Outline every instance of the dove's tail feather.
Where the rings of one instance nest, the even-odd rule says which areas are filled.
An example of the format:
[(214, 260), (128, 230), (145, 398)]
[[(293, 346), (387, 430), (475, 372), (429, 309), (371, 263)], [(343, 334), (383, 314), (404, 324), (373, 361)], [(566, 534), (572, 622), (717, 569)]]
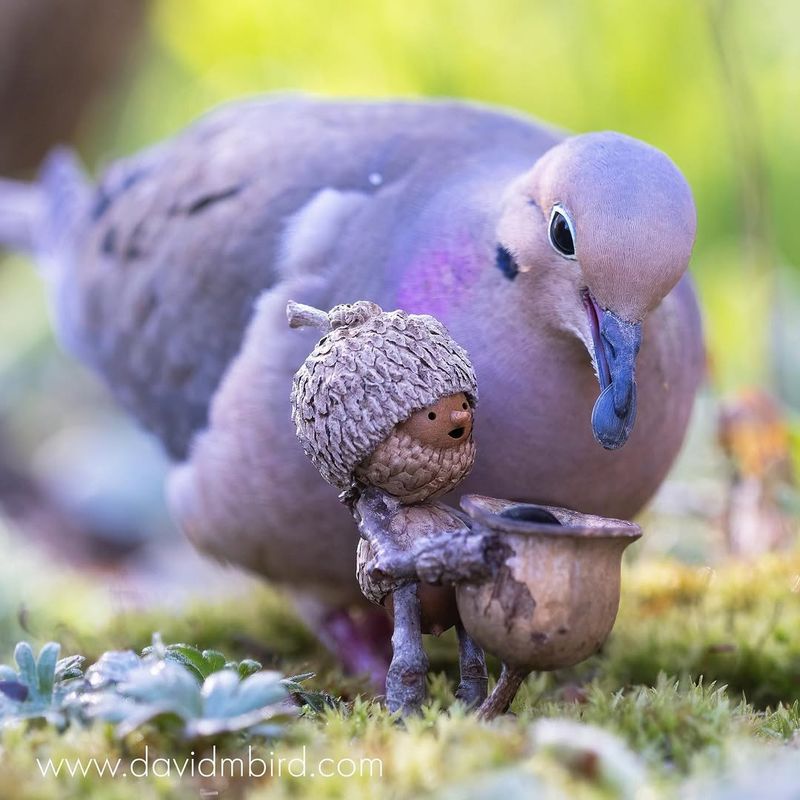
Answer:
[(42, 197), (42, 212), (37, 233), (36, 252), (41, 261), (59, 264), (71, 250), (91, 197), (91, 184), (74, 151), (63, 146), (51, 151), (43, 163), (38, 176), (38, 184)]
[(36, 233), (43, 213), (42, 193), (38, 184), (20, 182), (0, 178), (0, 246), (16, 251), (33, 252), (35, 248)]
[(28, 183), (0, 178), (0, 246), (33, 255), (44, 264), (59, 260), (60, 251), (71, 243), (90, 197), (90, 184), (74, 152), (67, 148), (55, 148), (45, 159), (36, 181)]
[(0, 178), (0, 252), (5, 248), (28, 254), (34, 259), (47, 286), (56, 333), (62, 345), (79, 357), (90, 352), (84, 346), (82, 304), (78, 282), (73, 280), (75, 259), (82, 230), (92, 203), (93, 189), (74, 153), (66, 148), (57, 148), (47, 156), (35, 181), (29, 184)]

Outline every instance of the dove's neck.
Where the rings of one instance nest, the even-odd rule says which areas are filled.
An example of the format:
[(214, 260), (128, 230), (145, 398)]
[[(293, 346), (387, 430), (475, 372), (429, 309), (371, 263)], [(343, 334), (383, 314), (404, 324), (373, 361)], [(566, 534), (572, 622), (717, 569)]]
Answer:
[(577, 362), (584, 368), (590, 359), (578, 329), (585, 316), (578, 286), (565, 285), (549, 275), (530, 272), (510, 277), (498, 263), (498, 221), (503, 210), (502, 199), (510, 182), (517, 179), (518, 173), (509, 168), (501, 172), (476, 174), (444, 187), (421, 207), (399, 237), (387, 271), (387, 296), (383, 297), (384, 305), (399, 307), (411, 313), (425, 313), (435, 315), (457, 336), (463, 330), (471, 348), (490, 347), (494, 352), (499, 345), (513, 350), (519, 345), (526, 346), (533, 339), (547, 342), (554, 357)]
[(387, 286), (392, 296), (388, 301), (409, 312), (433, 314), (445, 323), (470, 309), (479, 294), (491, 289), (489, 285), (507, 282), (496, 267), (497, 238), (496, 229), (502, 209), (502, 198), (507, 185), (516, 174), (512, 169), (489, 171), (459, 177), (441, 187), (421, 205), (407, 211), (403, 230), (397, 233), (387, 270)]

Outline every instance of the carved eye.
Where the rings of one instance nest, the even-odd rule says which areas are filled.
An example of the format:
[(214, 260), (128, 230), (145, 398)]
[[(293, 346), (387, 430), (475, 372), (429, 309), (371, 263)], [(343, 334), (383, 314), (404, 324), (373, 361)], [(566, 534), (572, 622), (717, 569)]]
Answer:
[(435, 412), (429, 412), (428, 415), (428, 419), (431, 420), (435, 420), (437, 416)]
[(548, 230), (548, 236), (551, 246), (561, 255), (567, 258), (575, 259), (575, 240), (574, 227), (571, 219), (563, 207), (556, 203), (552, 210)]
[(462, 403), (462, 409), (464, 410), (468, 410), (469, 407), (467, 402), (463, 402), (465, 403)]

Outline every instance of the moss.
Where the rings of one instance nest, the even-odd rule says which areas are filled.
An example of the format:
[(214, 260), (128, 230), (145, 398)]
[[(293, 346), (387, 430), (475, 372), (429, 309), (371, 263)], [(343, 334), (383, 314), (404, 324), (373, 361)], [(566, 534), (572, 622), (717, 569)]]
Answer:
[(681, 674), (725, 684), (733, 695), (743, 694), (760, 709), (800, 699), (800, 575), (800, 553), (767, 556), (756, 563), (733, 563), (714, 570), (665, 561), (639, 564), (625, 575), (623, 601), (618, 622), (603, 659), (605, 674), (618, 685), (654, 683), (659, 673)]
[[(312, 684), (345, 699), (341, 706), (318, 713), (308, 711), (291, 724), (287, 738), (267, 743), (232, 737), (192, 744), (198, 757), (217, 746), (217, 757), (245, 754), (249, 745), (267, 762), (284, 758), (283, 775), (256, 779), (155, 777), (132, 779), (40, 775), (35, 757), (121, 759), (124, 766), (148, 747), (151, 756), (186, 758), (187, 746), (163, 731), (145, 729), (119, 742), (107, 727), (71, 728), (61, 735), (49, 727), (20, 726), (1, 731), (0, 798), (180, 798), (220, 792), (221, 797), (486, 797), (528, 797), (540, 792), (555, 797), (669, 796), (690, 791), (704, 795), (709, 781), (742, 786), (740, 760), (746, 757), (755, 769), (783, 756), (800, 735), (800, 554), (791, 554), (708, 570), (665, 560), (643, 560), (626, 568), (622, 605), (616, 628), (602, 653), (573, 669), (529, 677), (508, 716), (488, 726), (478, 722), (454, 701), (455, 647), (450, 634), (428, 643), (434, 671), (429, 680), (431, 701), (421, 718), (401, 723), (368, 697), (363, 680), (343, 677), (277, 594), (265, 588), (248, 595), (247, 602), (203, 603), (179, 614), (152, 610), (119, 614), (102, 607), (96, 590), (73, 589), (73, 580), (38, 580), (31, 593), (27, 570), (14, 561), (14, 584), (6, 583), (0, 617), (4, 655), (11, 647), (6, 635), (21, 635), (19, 607), (8, 600), (18, 591), (28, 605), (23, 622), (39, 639), (59, 638), (64, 656), (77, 651), (94, 660), (105, 649), (147, 646), (155, 629), (168, 641), (182, 640), (223, 651), (230, 658), (253, 658), (287, 673), (316, 670)], [(374, 772), (350, 777), (294, 776), (285, 772), (288, 759), (303, 760), (308, 773), (323, 758), (369, 764)], [(542, 729), (543, 720), (575, 727)]]

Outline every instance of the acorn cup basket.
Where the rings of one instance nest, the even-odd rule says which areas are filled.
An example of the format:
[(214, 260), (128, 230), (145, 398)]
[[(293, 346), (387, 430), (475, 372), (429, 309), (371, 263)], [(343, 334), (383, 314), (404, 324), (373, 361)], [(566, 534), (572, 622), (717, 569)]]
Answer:
[(635, 523), (591, 515), (556, 507), (522, 503), (470, 494), (461, 499), (461, 507), (471, 517), (473, 533), (497, 537), (501, 545), (502, 559), (499, 567), (483, 580), (463, 581), (456, 585), (457, 606), (465, 629), (478, 644), (501, 660), (503, 667), (498, 683), (477, 713), (488, 720), (507, 710), (520, 685), (530, 672), (568, 667), (585, 660), (602, 646), (614, 625), (619, 605), (622, 552), (641, 536), (641, 529)]

